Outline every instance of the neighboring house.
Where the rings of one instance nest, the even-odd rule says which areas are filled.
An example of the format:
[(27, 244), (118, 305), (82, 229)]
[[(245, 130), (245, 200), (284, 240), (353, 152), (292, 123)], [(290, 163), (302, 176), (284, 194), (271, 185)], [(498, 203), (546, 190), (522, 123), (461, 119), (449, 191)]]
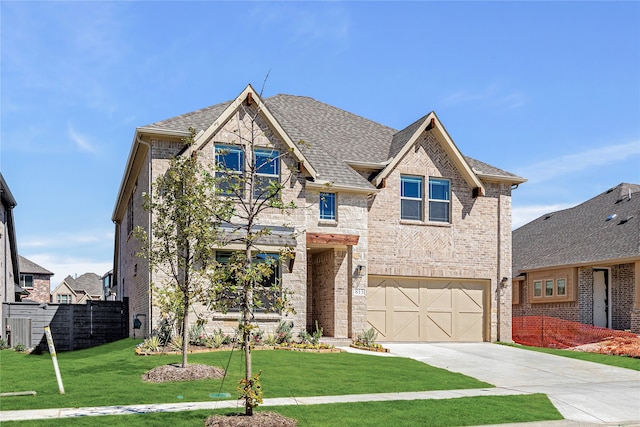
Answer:
[(117, 295), (117, 290), (113, 282), (113, 270), (110, 270), (102, 276), (101, 280), (102, 282), (102, 286), (103, 300), (107, 301), (111, 301), (122, 300), (121, 295)]
[(13, 210), (17, 204), (2, 174), (0, 172), (0, 220), (1, 224), (0, 229), (0, 305), (0, 324), (2, 324), (2, 331), (0, 331), (0, 335), (2, 339), (6, 339), (4, 324), (4, 316), (2, 310), (2, 303), (19, 301), (22, 295), (28, 295), (28, 292), (19, 286), (19, 266)]
[(53, 273), (37, 264), (22, 256), (19, 256), (20, 286), (21, 287), (29, 292), (29, 296), (23, 296), (22, 301), (27, 300), (35, 302), (46, 303), (50, 303), (50, 280)]
[(102, 285), (102, 281), (101, 277), (94, 273), (86, 273), (76, 278), (68, 276), (57, 286), (51, 294), (51, 303), (68, 304), (81, 304), (85, 303), (89, 300), (103, 300)]
[[(191, 150), (208, 160), (241, 152), (237, 134), (246, 136), (247, 112), (259, 112), (257, 150), (247, 156), (264, 156), (263, 150), (283, 156), (268, 169), (268, 178), (287, 183), (281, 194), (284, 202), (292, 201), (299, 207), (288, 216), (277, 211), (260, 219), (260, 225), (272, 228), (272, 240), (261, 249), (275, 252), (294, 231), (295, 262), (279, 269), (283, 286), (293, 292), (291, 300), (296, 313), (290, 316), (296, 330), (313, 328), (316, 321), (326, 336), (346, 340), (373, 326), (379, 333), (379, 340), (408, 341), (511, 341), (511, 288), (504, 285), (511, 276), (511, 190), (526, 179), (462, 155), (433, 111), (399, 131), (304, 96), (278, 95), (262, 100), (250, 85), (236, 99), (136, 129), (112, 218), (116, 225), (113, 282), (118, 294), (129, 298), (130, 316), (145, 320), (141, 330), (148, 335), (161, 316), (150, 291), (150, 283), (157, 283), (161, 273), (149, 270), (146, 260), (136, 257), (140, 245), (131, 233), (136, 225), (148, 230), (152, 219), (142, 206), (144, 193), (150, 193), (150, 184), (167, 170), (169, 158), (182, 151), (191, 126), (199, 131)], [(238, 312), (209, 314), (209, 327), (231, 330), (237, 326)], [(271, 332), (282, 318), (279, 314), (255, 313), (259, 327)], [(247, 160), (240, 154), (235, 154), (232, 164), (242, 171)]]
[(572, 208), (547, 214), (513, 231), (513, 276), (513, 316), (545, 315), (590, 325), (640, 332), (640, 185), (623, 183)]

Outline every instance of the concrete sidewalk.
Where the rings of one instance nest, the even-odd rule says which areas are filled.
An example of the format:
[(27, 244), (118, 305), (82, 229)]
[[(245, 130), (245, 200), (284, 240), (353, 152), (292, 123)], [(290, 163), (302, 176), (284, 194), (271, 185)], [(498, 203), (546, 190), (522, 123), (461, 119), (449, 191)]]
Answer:
[[(12, 411), (0, 411), (0, 421), (46, 420), (44, 419), (94, 416), (135, 414), (161, 412), (173, 412), (199, 410), (206, 409), (210, 410), (232, 408), (236, 408), (241, 411), (244, 409), (243, 403), (236, 400), (226, 400), (222, 401), (192, 402), (161, 404), (153, 404), (75, 408), (66, 408)], [(344, 403), (381, 401), (436, 399), (444, 399), (479, 396), (502, 396), (528, 394), (529, 393), (500, 388), (486, 388), (482, 389), (448, 390), (442, 391), (418, 392), (386, 393), (351, 395), (323, 396), (292, 398), (279, 398), (265, 399), (261, 407), (293, 405), (309, 405), (335, 403)]]

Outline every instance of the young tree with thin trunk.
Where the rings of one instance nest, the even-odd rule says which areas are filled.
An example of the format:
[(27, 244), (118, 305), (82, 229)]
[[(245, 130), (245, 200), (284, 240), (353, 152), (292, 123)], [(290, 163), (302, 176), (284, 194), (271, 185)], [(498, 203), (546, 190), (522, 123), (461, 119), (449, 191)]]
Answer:
[(263, 252), (257, 247), (272, 234), (272, 227), (260, 223), (261, 219), (273, 214), (286, 213), (296, 208), (294, 202), (284, 202), (282, 191), (296, 172), (286, 167), (288, 150), (281, 151), (269, 143), (269, 138), (265, 138), (265, 125), (261, 120), (261, 104), (255, 100), (249, 105), (243, 103), (235, 118), (234, 132), (237, 139), (233, 145), (216, 146), (216, 195), (234, 202), (233, 217), (226, 222), (227, 230), (225, 244), (239, 245), (242, 249), (232, 253), (226, 261), (224, 277), (210, 292), (210, 308), (223, 312), (231, 308), (240, 310), (240, 328), (245, 359), (245, 377), (240, 383), (240, 396), (245, 402), (245, 415), (252, 415), (254, 407), (261, 403), (262, 390), (259, 381), (260, 372), (255, 376), (252, 371), (251, 344), (251, 331), (255, 328), (254, 315), (256, 309), (284, 313), (292, 310), (288, 304), (288, 293), (282, 286), (278, 278), (273, 278), (278, 266), (293, 256), (292, 248), (287, 246), (280, 247), (277, 254)]
[[(152, 284), (154, 303), (159, 304), (165, 315), (175, 319), (182, 337), (182, 367), (187, 367), (187, 347), (189, 343), (189, 312), (195, 302), (204, 302), (216, 270), (215, 250), (221, 243), (220, 222), (229, 218), (232, 211), (232, 205), (229, 200), (217, 198), (211, 191), (214, 179), (196, 153), (189, 155), (178, 155), (171, 159), (168, 170), (153, 183), (151, 194), (145, 194), (144, 208), (153, 214), (149, 232), (140, 227), (135, 228), (135, 235), (142, 241), (142, 249), (138, 255), (147, 259), (155, 280)], [(195, 130), (191, 129), (191, 136), (184, 141), (187, 147), (193, 143)]]

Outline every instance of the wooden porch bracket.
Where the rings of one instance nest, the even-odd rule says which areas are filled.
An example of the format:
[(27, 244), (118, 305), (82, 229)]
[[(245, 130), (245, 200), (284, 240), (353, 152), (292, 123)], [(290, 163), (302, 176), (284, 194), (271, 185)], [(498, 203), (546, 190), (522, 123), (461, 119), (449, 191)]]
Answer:
[(326, 245), (335, 245), (350, 246), (357, 245), (359, 240), (359, 236), (357, 235), (340, 234), (328, 233), (306, 233), (306, 241), (307, 245), (319, 244)]

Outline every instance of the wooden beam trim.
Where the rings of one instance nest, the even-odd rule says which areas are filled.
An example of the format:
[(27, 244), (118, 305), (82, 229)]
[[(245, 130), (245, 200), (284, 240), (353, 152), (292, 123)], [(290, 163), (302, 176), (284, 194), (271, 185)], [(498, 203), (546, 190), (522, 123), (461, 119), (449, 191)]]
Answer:
[(357, 235), (336, 234), (314, 233), (307, 233), (306, 242), (308, 244), (316, 244), (339, 245), (357, 245), (359, 241), (359, 236)]

